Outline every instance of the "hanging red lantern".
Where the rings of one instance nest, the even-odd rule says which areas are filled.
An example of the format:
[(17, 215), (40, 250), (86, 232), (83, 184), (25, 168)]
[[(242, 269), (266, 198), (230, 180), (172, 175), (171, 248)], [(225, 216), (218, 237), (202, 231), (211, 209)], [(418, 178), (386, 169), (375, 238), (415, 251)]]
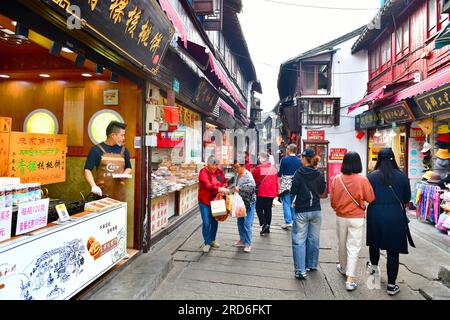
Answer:
[(364, 137), (365, 133), (363, 131), (359, 131), (356, 136), (357, 139), (360, 140)]

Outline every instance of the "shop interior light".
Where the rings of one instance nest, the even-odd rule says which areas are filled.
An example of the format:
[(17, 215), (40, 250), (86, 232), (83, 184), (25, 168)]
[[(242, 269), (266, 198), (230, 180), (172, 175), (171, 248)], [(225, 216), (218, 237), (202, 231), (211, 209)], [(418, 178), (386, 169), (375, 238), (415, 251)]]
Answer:
[(11, 25), (12, 24), (14, 26), (18, 25), (17, 24), (17, 22), (16, 21), (12, 21)]
[(16, 32), (15, 30), (16, 37), (22, 39), (26, 39), (28, 38), (29, 30), (27, 27), (19, 23), (17, 23), (16, 28)]
[(51, 76), (48, 74), (39, 74), (39, 76), (44, 78), (48, 78)]
[(9, 78), (10, 78), (10, 76), (5, 74), (0, 74), (0, 78), (6, 78), (4, 79)]
[(396, 131), (392, 129), (389, 134), (390, 137), (394, 137), (397, 136), (397, 132)]
[(82, 73), (81, 75), (84, 77), (92, 77), (92, 74), (88, 73)]
[(380, 131), (377, 129), (376, 128), (376, 132), (374, 134), (375, 137), (380, 137), (382, 135)]
[(8, 35), (14, 35), (14, 32), (6, 28), (4, 28), (0, 30), (1, 31), (7, 34)]
[(73, 51), (66, 47), (64, 47), (63, 46), (62, 51), (68, 53), (73, 53)]

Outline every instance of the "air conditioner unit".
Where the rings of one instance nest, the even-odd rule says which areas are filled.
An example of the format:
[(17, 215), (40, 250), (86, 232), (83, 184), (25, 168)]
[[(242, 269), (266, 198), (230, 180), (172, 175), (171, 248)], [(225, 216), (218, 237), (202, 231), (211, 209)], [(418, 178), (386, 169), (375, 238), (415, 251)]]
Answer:
[(333, 106), (332, 102), (328, 102), (324, 100), (311, 100), (308, 107), (308, 114), (311, 115), (333, 115)]

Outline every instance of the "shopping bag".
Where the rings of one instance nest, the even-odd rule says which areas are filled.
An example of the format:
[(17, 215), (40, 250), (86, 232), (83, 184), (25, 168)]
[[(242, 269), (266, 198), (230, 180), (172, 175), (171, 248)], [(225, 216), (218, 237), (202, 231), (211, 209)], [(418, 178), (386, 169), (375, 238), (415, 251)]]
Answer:
[(246, 216), (246, 207), (244, 202), (241, 196), (237, 193), (234, 196), (234, 200), (232, 213), (232, 217), (240, 218)]
[(232, 210), (234, 202), (234, 195), (227, 195), (226, 198), (226, 206), (227, 212), (230, 216), (232, 214)]
[(226, 204), (226, 203), (221, 194), (218, 194), (215, 199), (216, 200), (211, 201), (211, 212), (213, 217), (225, 215), (227, 215)]

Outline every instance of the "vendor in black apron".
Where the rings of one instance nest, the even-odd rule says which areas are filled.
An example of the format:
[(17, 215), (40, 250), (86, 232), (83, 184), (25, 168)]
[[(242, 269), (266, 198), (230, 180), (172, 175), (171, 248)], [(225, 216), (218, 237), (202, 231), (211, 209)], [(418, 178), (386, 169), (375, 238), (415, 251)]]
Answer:
[[(112, 198), (121, 201), (125, 201), (125, 183), (123, 178), (114, 178), (112, 174), (131, 174), (132, 171), (129, 152), (125, 147), (125, 134), (126, 124), (115, 121), (113, 121), (106, 127), (106, 141), (92, 147), (88, 155), (85, 166), (85, 177), (91, 188), (91, 192), (100, 196), (107, 195)], [(92, 172), (95, 166), (97, 169), (97, 177), (94, 179)]]

